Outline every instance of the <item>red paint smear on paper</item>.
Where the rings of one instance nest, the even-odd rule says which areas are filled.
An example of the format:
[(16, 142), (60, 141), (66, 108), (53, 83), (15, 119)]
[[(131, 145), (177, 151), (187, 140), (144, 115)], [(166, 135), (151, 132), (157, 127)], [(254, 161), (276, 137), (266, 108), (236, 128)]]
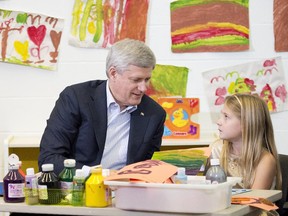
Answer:
[(270, 60), (265, 60), (263, 64), (264, 67), (268, 67), (273, 66), (275, 65), (276, 67), (276, 60), (274, 59)]
[(149, 4), (149, 0), (134, 1), (136, 0), (127, 0), (126, 3), (124, 11), (124, 15), (122, 19), (122, 27), (119, 40), (121, 40), (126, 38), (137, 39), (135, 40), (145, 41), (146, 32), (147, 14)]
[(248, 39), (249, 37), (249, 35), (238, 31), (234, 29), (226, 29), (212, 28), (208, 28), (210, 29), (206, 30), (190, 33), (183, 34), (175, 36), (172, 37), (172, 43), (175, 44), (187, 42), (192, 42), (200, 39), (204, 39), (213, 37), (229, 35), (236, 35), (244, 37)]
[(110, 4), (110, 0), (106, 0), (103, 6), (103, 13), (104, 31), (104, 40), (102, 46), (103, 47), (105, 48), (107, 46), (108, 42), (111, 44), (113, 44), (115, 39), (114, 30), (114, 24), (113, 19), (115, 15), (117, 1), (116, 1), (114, 6)]

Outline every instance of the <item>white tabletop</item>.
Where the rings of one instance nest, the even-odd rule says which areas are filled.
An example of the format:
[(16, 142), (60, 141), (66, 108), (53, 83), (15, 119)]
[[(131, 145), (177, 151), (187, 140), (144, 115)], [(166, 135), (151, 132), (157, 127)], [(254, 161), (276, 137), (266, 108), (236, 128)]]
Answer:
[[(46, 214), (52, 215), (55, 214), (80, 215), (86, 216), (90, 215), (105, 216), (125, 216), (130, 215), (137, 216), (156, 215), (154, 216), (167, 215), (189, 215), (187, 214), (179, 214), (163, 212), (149, 212), (133, 211), (129, 211), (118, 209), (114, 207), (98, 208), (78, 207), (58, 205), (49, 206), (47, 205), (27, 205), (24, 203), (5, 203), (2, 196), (0, 199), (0, 212), (14, 212)], [(258, 209), (244, 205), (232, 205), (226, 209), (217, 212), (206, 214), (188, 214), (195, 216), (232, 216), (245, 215), (254, 212)], [(273, 202), (281, 199), (282, 193), (280, 190), (254, 190), (249, 192), (237, 195), (238, 196), (254, 196), (266, 198)]]

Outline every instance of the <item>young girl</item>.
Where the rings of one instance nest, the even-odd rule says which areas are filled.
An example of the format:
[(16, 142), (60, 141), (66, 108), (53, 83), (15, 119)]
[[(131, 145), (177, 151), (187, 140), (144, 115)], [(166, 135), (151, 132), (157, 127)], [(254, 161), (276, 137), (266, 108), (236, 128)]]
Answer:
[(242, 182), (237, 186), (242, 188), (261, 189), (281, 189), (281, 174), (277, 151), (274, 139), (274, 133), (269, 111), (265, 102), (258, 95), (242, 94), (234, 94), (225, 98), (224, 106), (221, 112), (221, 116), (217, 122), (219, 133), (219, 140), (210, 145), (212, 154), (211, 158), (220, 158), (220, 162), (227, 174), (227, 176), (242, 177)]

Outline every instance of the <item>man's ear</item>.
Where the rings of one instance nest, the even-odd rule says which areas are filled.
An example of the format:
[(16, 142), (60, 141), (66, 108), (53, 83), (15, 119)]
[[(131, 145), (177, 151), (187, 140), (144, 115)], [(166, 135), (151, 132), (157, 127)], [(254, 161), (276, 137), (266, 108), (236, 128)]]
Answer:
[(108, 71), (108, 75), (110, 79), (114, 79), (117, 74), (116, 68), (113, 66), (111, 67), (110, 67)]

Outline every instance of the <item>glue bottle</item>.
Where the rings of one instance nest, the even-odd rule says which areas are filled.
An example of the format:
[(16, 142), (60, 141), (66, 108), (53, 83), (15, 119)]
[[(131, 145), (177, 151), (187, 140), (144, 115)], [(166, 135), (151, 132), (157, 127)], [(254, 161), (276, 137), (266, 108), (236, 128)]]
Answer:
[[(108, 206), (112, 205), (112, 191), (110, 187), (106, 185), (105, 184), (106, 196), (106, 197), (108, 201)], [(110, 176), (110, 170), (108, 169), (102, 169), (102, 176), (104, 177), (104, 181), (106, 177)]]
[(108, 205), (108, 198), (106, 195), (106, 187), (104, 184), (104, 179), (102, 175), (102, 166), (100, 165), (95, 168), (91, 170), (91, 174), (85, 184), (85, 205), (88, 207), (107, 207)]
[(183, 167), (179, 167), (177, 171), (177, 175), (175, 175), (174, 180), (175, 184), (187, 184), (187, 180), (186, 169)]
[(34, 169), (35, 168), (28, 168), (26, 169), (25, 184), (25, 200), (28, 205), (38, 204), (39, 203), (38, 196), (38, 179), (35, 174)]
[(73, 178), (73, 183), (72, 200), (72, 205), (75, 206), (82, 206), (84, 205), (84, 201), (85, 185), (85, 175), (83, 170), (81, 169), (76, 169), (76, 172), (74, 177)]

